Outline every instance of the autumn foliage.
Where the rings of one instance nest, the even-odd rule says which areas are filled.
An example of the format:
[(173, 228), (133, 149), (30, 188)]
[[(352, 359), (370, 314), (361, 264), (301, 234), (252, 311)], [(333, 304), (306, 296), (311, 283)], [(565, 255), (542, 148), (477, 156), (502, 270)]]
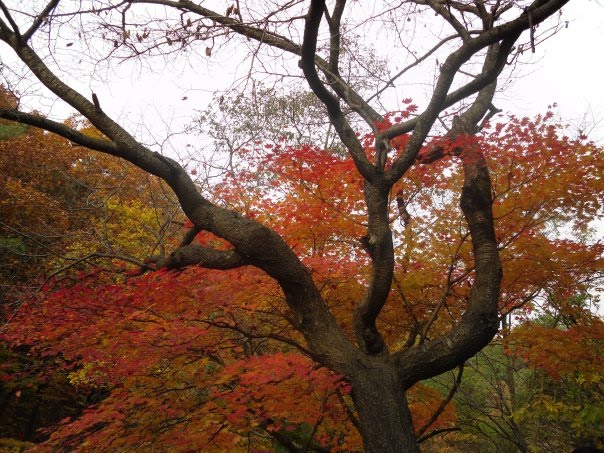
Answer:
[[(15, 288), (22, 284), (40, 284), (58, 270), (61, 277), (66, 277), (64, 272), (83, 263), (124, 269), (124, 259), (136, 263), (166, 248), (168, 238), (182, 228), (173, 220), (183, 220), (173, 198), (158, 179), (150, 177), (135, 167), (113, 157), (91, 152), (57, 136), (32, 127), (16, 129), (4, 139), (0, 139), (0, 216), (0, 249), (3, 259), (0, 269), (0, 280)], [(86, 122), (72, 119), (67, 122), (90, 136), (101, 135)], [(98, 263), (100, 258), (120, 257), (120, 263)], [(12, 131), (15, 127), (1, 123), (0, 131)]]
[[(70, 383), (80, 391), (101, 390), (106, 397), (77, 416), (48, 428), (43, 449), (123, 450), (132, 448), (190, 450), (271, 450), (277, 445), (298, 449), (343, 451), (358, 450), (361, 445), (347, 381), (317, 364), (292, 325), (279, 288), (267, 277), (250, 266), (224, 272), (196, 267), (179, 270), (107, 275), (101, 268), (82, 267), (74, 284), (53, 280), (21, 302), (16, 312), (4, 311), (3, 340), (34, 355), (53, 359), (53, 366), (67, 371)], [(602, 213), (604, 158), (602, 149), (587, 141), (569, 139), (548, 115), (533, 120), (510, 117), (503, 123), (497, 123), (472, 142), (484, 150), (493, 172), (493, 193), (497, 235), (504, 268), (500, 307), (501, 317), (516, 313), (518, 325), (506, 339), (510, 353), (557, 379), (564, 374), (579, 373), (585, 381), (601, 384), (601, 371), (595, 366), (602, 354), (602, 322), (598, 317), (584, 318), (567, 327), (534, 325), (531, 314), (547, 307), (571, 317), (573, 297), (592, 289), (604, 266), (603, 244), (588, 240), (588, 223)], [(349, 157), (313, 147), (258, 143), (241, 151), (240, 171), (231, 174), (216, 187), (216, 201), (274, 228), (300, 256), (342, 326), (352, 336), (350, 309), (361, 296), (369, 271), (362, 238), (364, 227), (362, 184)], [(393, 189), (391, 200), (399, 266), (395, 270), (395, 287), (380, 322), (390, 347), (409, 347), (449, 328), (460, 317), (469, 296), (474, 266), (467, 232), (458, 209), (456, 189), (461, 186), (456, 144), (435, 140), (427, 145), (407, 177)], [(32, 174), (27, 183), (10, 175), (2, 187), (14, 200), (11, 212), (3, 201), (4, 215), (18, 223), (20, 215), (29, 215), (28, 224), (61, 226), (70, 219), (43, 189), (30, 190), (23, 184), (52, 184), (52, 179)], [(456, 426), (455, 404), (443, 402), (447, 394), (429, 384), (417, 384), (409, 394), (415, 429), (447, 429)], [(63, 159), (66, 172), (85, 171), (64, 147), (38, 132), (13, 139), (13, 155), (20, 157), (22, 141), (40, 140), (49, 159)], [(156, 207), (133, 191), (119, 209), (132, 209), (125, 217), (132, 222)], [(125, 238), (122, 228), (110, 229), (111, 239), (135, 250), (145, 243), (151, 248), (152, 239), (139, 232)], [(17, 384), (20, 378), (9, 364), (0, 369), (0, 381), (12, 383), (13, 394), (28, 391)], [(202, 232), (195, 241), (221, 248), (227, 247), (220, 239)], [(45, 207), (29, 214), (18, 205)], [(424, 157), (440, 146), (439, 159)]]

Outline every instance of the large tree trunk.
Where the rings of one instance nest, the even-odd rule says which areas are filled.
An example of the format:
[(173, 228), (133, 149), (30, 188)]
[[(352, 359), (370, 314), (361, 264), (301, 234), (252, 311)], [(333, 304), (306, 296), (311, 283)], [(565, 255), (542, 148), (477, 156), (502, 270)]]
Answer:
[(411, 415), (403, 389), (394, 367), (382, 362), (370, 367), (363, 368), (352, 381), (354, 402), (358, 415), (366, 453), (385, 453), (420, 452), (413, 427)]

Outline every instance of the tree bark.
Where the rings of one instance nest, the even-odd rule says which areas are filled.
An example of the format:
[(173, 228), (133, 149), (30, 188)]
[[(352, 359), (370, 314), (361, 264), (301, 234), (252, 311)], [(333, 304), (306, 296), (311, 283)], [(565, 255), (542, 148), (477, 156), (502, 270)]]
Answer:
[(382, 360), (375, 360), (370, 364), (364, 364), (355, 377), (351, 379), (353, 390), (353, 400), (358, 414), (365, 451), (369, 453), (383, 453), (420, 452), (413, 428), (412, 418), (401, 382), (394, 366), (389, 362)]

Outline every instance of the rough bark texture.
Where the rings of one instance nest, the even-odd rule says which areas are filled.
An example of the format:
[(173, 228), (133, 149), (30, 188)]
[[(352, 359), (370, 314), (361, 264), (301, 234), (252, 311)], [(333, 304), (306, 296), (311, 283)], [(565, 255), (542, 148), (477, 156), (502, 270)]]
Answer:
[(411, 416), (405, 395), (401, 390), (401, 383), (396, 369), (393, 364), (379, 358), (375, 358), (356, 370), (356, 376), (351, 381), (353, 388), (353, 398), (358, 415), (364, 441), (365, 451), (372, 453), (379, 453), (418, 452), (419, 449), (413, 428)]

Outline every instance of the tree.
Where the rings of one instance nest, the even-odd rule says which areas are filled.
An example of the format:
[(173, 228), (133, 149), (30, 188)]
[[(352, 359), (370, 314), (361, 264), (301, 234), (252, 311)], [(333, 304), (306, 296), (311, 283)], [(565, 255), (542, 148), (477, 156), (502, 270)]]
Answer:
[[(165, 196), (166, 188), (157, 180), (128, 163), (111, 156), (104, 156), (73, 145), (63, 138), (36, 128), (3, 124), (4, 131), (10, 131), (0, 141), (0, 257), (0, 305), (3, 321), (9, 322), (24, 301), (50, 280), (64, 284), (81, 278), (82, 273), (103, 269), (110, 271), (105, 277), (109, 282), (123, 277), (124, 261), (144, 266), (143, 259), (152, 254), (160, 255), (169, 241), (174, 239), (173, 232), (182, 230), (175, 218), (182, 224), (181, 215), (172, 199)], [(26, 346), (9, 351), (4, 343), (0, 347), (1, 364), (0, 395), (2, 406), (0, 413), (0, 437), (11, 437), (38, 441), (47, 437), (36, 428), (53, 425), (69, 414), (78, 414), (86, 406), (86, 395), (78, 394), (70, 384), (62, 360), (51, 357), (34, 357)], [(96, 133), (86, 123), (71, 121), (79, 130), (89, 134)]]
[[(101, 155), (73, 145), (63, 138), (36, 128), (28, 128), (15, 135), (0, 141), (0, 197), (0, 213), (2, 217), (0, 228), (1, 251), (3, 256), (1, 269), (2, 295), (11, 287), (15, 289), (21, 284), (31, 286), (42, 285), (44, 279), (60, 274), (87, 261), (108, 261), (113, 258), (143, 266), (143, 260), (151, 255), (165, 253), (166, 241), (177, 227), (175, 218), (181, 215), (174, 200), (166, 196), (167, 188), (157, 180), (128, 163), (111, 156)], [(89, 125), (71, 120), (68, 122), (83, 133), (92, 135), (96, 133)]]
[[(109, 284), (97, 273), (87, 274), (76, 286), (45, 290), (23, 306), (6, 330), (6, 338), (16, 345), (27, 344), (51, 359), (56, 353), (70, 373), (70, 380), (86, 394), (98, 388), (109, 397), (56, 428), (46, 446), (57, 448), (95, 445), (117, 449), (137, 445), (179, 449), (184, 445), (194, 448), (265, 448), (358, 449), (357, 420), (350, 407), (350, 387), (338, 377), (314, 367), (298, 333), (293, 329), (279, 290), (267, 277), (248, 267), (222, 272), (195, 269), (127, 278), (127, 284)], [(537, 357), (527, 362), (553, 371), (561, 353), (567, 356), (566, 372), (583, 380), (582, 389), (593, 401), (551, 405), (569, 419), (579, 412), (586, 423), (573, 425), (581, 435), (559, 435), (543, 440), (531, 420), (554, 391), (521, 385), (528, 372), (507, 365), (499, 344), (493, 346), (478, 359), (465, 365), (461, 387), (462, 372), (413, 386), (408, 392), (416, 436), (431, 449), (435, 444), (433, 433), (462, 430), (435, 445), (484, 449), (482, 438), (504, 451), (505, 441), (563, 448), (597, 426), (599, 321), (591, 316), (584, 319), (568, 294), (598, 285), (603, 266), (601, 245), (559, 238), (550, 230), (556, 222), (587, 221), (596, 214), (600, 203), (599, 174), (604, 161), (602, 149), (585, 142), (567, 139), (551, 122), (549, 114), (534, 121), (511, 118), (481, 136), (494, 178), (495, 211), (500, 219), (499, 237), (505, 276), (499, 311), (503, 321), (522, 305), (530, 319), (528, 308), (572, 314), (586, 340), (578, 341), (578, 331), (567, 337), (573, 344), (547, 340), (550, 334), (528, 324), (512, 331), (510, 338), (529, 338)], [(222, 201), (276, 229), (309, 268), (325, 300), (347, 335), (354, 330), (347, 312), (362, 292), (370, 271), (369, 262), (361, 253), (362, 213), (355, 213), (363, 202), (352, 160), (317, 148), (260, 144), (245, 152), (248, 171), (226, 178), (216, 192)], [(466, 306), (473, 275), (467, 232), (451, 233), (450, 224), (462, 225), (462, 218), (451, 214), (462, 175), (450, 157), (426, 166), (416, 166), (408, 173), (405, 188), (413, 194), (408, 217), (402, 220), (407, 240), (397, 248), (396, 291), (389, 296), (389, 305), (406, 307), (385, 311), (379, 323), (389, 349), (427, 341), (421, 337), (448, 330)], [(193, 243), (225, 249), (225, 242), (202, 231)], [(32, 391), (10, 373), (11, 389), (20, 389), (22, 399)], [(582, 186), (569, 191), (568, 184), (582, 174)], [(345, 253), (348, 244), (356, 244), (357, 255)], [(520, 271), (530, 261), (535, 270), (529, 274)], [(443, 303), (433, 300), (448, 291)], [(585, 239), (579, 228), (576, 239)], [(428, 213), (420, 207), (433, 205)], [(411, 331), (408, 339), (399, 334)]]
[[(288, 309), (287, 321), (304, 338), (304, 351), (318, 363), (344, 378), (350, 389), (366, 451), (418, 451), (406, 393), (420, 381), (455, 368), (486, 346), (498, 330), (501, 271), (499, 243), (494, 227), (492, 187), (481, 141), (474, 137), (496, 110), (493, 105), (497, 79), (508, 60), (536, 43), (535, 28), (567, 3), (563, 0), (538, 0), (524, 7), (516, 2), (413, 2), (384, 12), (393, 15), (393, 24), (404, 18), (412, 21), (436, 13), (454, 32), (437, 43), (436, 49), (452, 47), (451, 53), (442, 60), (430, 98), (417, 116), (412, 108), (398, 106), (394, 114), (380, 113), (340, 70), (346, 42), (346, 24), (358, 19), (342, 0), (329, 7), (321, 0), (312, 1), (306, 12), (295, 2), (265, 10), (232, 4), (223, 15), (189, 1), (156, 0), (102, 5), (91, 1), (90, 8), (71, 11), (57, 0), (52, 0), (34, 16), (2, 3), (0, 38), (45, 87), (88, 119), (104, 136), (94, 137), (40, 115), (15, 108), (0, 108), (0, 118), (42, 128), (87, 148), (123, 158), (164, 181), (171, 188), (192, 225), (180, 246), (166, 259), (155, 260), (159, 267), (174, 269), (195, 265), (222, 270), (251, 266), (264, 272), (281, 290)], [(354, 205), (351, 215), (363, 217), (362, 252), (352, 245), (333, 252), (338, 256), (364, 255), (368, 272), (354, 295), (349, 330), (336, 319), (337, 307), (330, 307), (308, 265), (303, 264), (294, 244), (288, 244), (276, 230), (243, 210), (246, 193), (230, 207), (200, 192), (183, 166), (142, 144), (103, 111), (102, 107), (63, 82), (37, 45), (41, 29), (52, 30), (48, 36), (55, 39), (53, 24), (64, 23), (65, 18), (99, 21), (100, 39), (108, 40), (116, 51), (139, 55), (164, 45), (170, 51), (195, 48), (198, 40), (242, 37), (241, 43), (251, 42), (295, 56), (307, 85), (324, 106), (327, 117), (349, 156), (347, 174), (357, 179), (346, 184), (364, 195), (361, 202)], [(391, 342), (378, 322), (397, 313), (388, 298), (396, 285), (397, 245), (393, 238), (392, 211), (406, 219), (404, 190), (396, 189), (417, 162), (436, 165), (445, 153), (460, 157), (464, 177), (451, 180), (462, 186), (460, 201), (467, 229), (461, 236), (471, 236), (471, 253), (463, 241), (453, 265), (443, 266), (448, 279), (440, 303), (428, 294), (434, 308), (407, 324), (410, 333), (406, 342)], [(436, 322), (451, 290), (457, 256), (461, 256), (470, 290), (462, 294), (466, 303), (441, 324)], [(426, 141), (439, 115), (452, 106), (458, 106), (442, 139)], [(299, 158), (333, 161), (333, 155), (308, 148), (289, 163), (291, 169)], [(480, 68), (477, 75), (454, 86), (468, 65)], [(136, 12), (147, 3), (165, 8), (165, 14), (149, 19), (152, 9)], [(198, 232), (212, 233), (222, 241), (191, 242)], [(517, 44), (521, 33), (530, 30), (530, 45)], [(354, 118), (364, 120), (366, 131), (356, 130)], [(90, 39), (95, 38), (95, 27), (86, 27)], [(211, 56), (214, 47), (206, 45), (205, 54)], [(296, 27), (303, 13), (303, 31)], [(317, 47), (325, 35), (325, 47)], [(418, 63), (433, 53), (428, 50)]]

